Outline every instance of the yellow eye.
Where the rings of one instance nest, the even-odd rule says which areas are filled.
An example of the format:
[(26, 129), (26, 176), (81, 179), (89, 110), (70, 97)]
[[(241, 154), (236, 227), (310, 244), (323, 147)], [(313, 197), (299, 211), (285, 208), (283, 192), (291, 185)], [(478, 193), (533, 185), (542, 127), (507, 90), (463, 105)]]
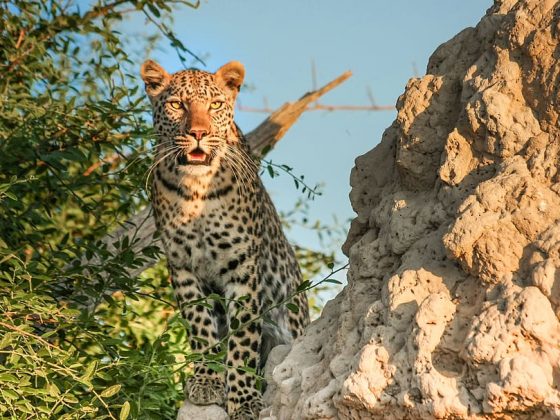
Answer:
[(183, 108), (183, 107), (182, 103), (178, 101), (173, 101), (169, 103), (172, 109), (179, 110)]
[(211, 103), (210, 106), (211, 109), (216, 110), (222, 107), (223, 103), (222, 101), (215, 101)]

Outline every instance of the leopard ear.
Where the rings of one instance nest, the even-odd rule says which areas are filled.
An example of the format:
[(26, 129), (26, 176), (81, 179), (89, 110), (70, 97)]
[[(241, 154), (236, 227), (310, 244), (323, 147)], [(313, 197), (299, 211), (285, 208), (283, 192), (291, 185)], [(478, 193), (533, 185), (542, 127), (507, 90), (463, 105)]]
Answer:
[(217, 82), (235, 99), (244, 80), (245, 70), (243, 64), (237, 61), (233, 61), (224, 65), (216, 71), (215, 76)]
[(141, 69), (141, 76), (145, 83), (146, 92), (151, 98), (156, 96), (160, 94), (165, 88), (170, 81), (171, 77), (159, 64), (152, 60), (147, 60), (142, 64)]

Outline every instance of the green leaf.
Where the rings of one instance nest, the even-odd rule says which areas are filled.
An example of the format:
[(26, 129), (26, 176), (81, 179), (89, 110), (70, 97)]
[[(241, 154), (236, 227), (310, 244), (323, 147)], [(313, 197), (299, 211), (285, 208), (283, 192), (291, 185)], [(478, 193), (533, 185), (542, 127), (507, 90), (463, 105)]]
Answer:
[(9, 191), (7, 191), (0, 194), (0, 199), (2, 195), (12, 200), (13, 201), (17, 201), (17, 196), (11, 192)]
[(50, 383), (48, 386), (49, 395), (56, 396), (60, 395), (60, 389), (54, 383)]
[(338, 284), (338, 285), (343, 284), (343, 283), (335, 279), (325, 279), (324, 281), (327, 283)]
[(64, 401), (68, 403), (75, 404), (76, 404), (79, 402), (77, 398), (77, 397), (72, 394), (66, 394), (64, 397)]
[(223, 364), (211, 362), (210, 362), (206, 364), (207, 367), (211, 369), (217, 373), (223, 372), (227, 369), (226, 368)]
[(300, 313), (299, 312), (299, 307), (293, 303), (286, 303), (286, 307), (292, 312), (296, 314)]
[(18, 383), (19, 381), (19, 379), (15, 376), (11, 374), (7, 373), (4, 373), (0, 374), (0, 382), (9, 382)]
[(275, 174), (274, 168), (269, 164), (268, 166), (267, 164), (267, 169), (268, 173), (271, 178), (274, 178)]
[(129, 401), (127, 401), (122, 405), (121, 410), (119, 416), (119, 420), (124, 420), (128, 418), (130, 411), (130, 405)]
[(42, 406), (37, 406), (37, 410), (43, 413), (45, 413), (49, 414), (51, 411), (47, 406), (41, 405)]
[(9, 332), (4, 335), (4, 336), (0, 341), (0, 350), (5, 348), (12, 344), (12, 340), (14, 340), (15, 333)]
[(9, 389), (3, 389), (1, 390), (0, 391), (0, 395), (2, 395), (7, 399), (13, 400), (17, 400), (20, 398), (18, 394), (14, 391)]
[(121, 384), (116, 384), (106, 389), (102, 392), (101, 392), (100, 396), (104, 398), (108, 398), (112, 396), (113, 396), (119, 392), (122, 386)]
[(309, 280), (305, 280), (307, 281), (304, 281), (300, 284), (298, 286), (296, 290), (298, 292), (300, 292), (307, 289), (311, 284), (311, 281)]
[(96, 369), (98, 363), (97, 360), (92, 360), (88, 365), (84, 374), (81, 378), (82, 382), (83, 381), (89, 382), (93, 376), (94, 373)]

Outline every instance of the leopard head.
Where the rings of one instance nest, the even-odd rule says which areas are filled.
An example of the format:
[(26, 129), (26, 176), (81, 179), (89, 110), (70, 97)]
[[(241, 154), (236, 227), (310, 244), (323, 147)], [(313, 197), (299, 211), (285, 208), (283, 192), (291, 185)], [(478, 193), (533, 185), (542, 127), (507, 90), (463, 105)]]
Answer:
[(168, 169), (183, 175), (199, 176), (216, 172), (223, 161), (236, 152), (238, 148), (239, 137), (234, 121), (234, 106), (237, 95), (244, 78), (245, 68), (241, 63), (234, 61), (226, 64), (214, 73), (197, 70), (185, 70), (170, 74), (154, 61), (148, 60), (141, 66), (141, 76), (145, 83), (145, 88), (152, 105), (154, 130), (158, 138), (156, 154), (156, 162), (163, 164)]

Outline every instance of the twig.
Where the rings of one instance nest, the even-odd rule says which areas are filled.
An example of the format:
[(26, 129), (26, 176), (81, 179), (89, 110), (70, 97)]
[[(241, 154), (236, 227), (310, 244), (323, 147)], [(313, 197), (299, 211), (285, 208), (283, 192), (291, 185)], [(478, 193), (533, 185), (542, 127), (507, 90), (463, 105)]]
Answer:
[(24, 29), (21, 29), (19, 35), (18, 39), (15, 46), (16, 49), (19, 49), (24, 39), (25, 31)]
[(86, 177), (88, 176), (98, 168), (103, 165), (106, 164), (112, 164), (116, 162), (117, 162), (123, 158), (124, 157), (116, 153), (105, 159), (102, 159), (96, 162), (91, 165), (84, 171), (82, 175)]

